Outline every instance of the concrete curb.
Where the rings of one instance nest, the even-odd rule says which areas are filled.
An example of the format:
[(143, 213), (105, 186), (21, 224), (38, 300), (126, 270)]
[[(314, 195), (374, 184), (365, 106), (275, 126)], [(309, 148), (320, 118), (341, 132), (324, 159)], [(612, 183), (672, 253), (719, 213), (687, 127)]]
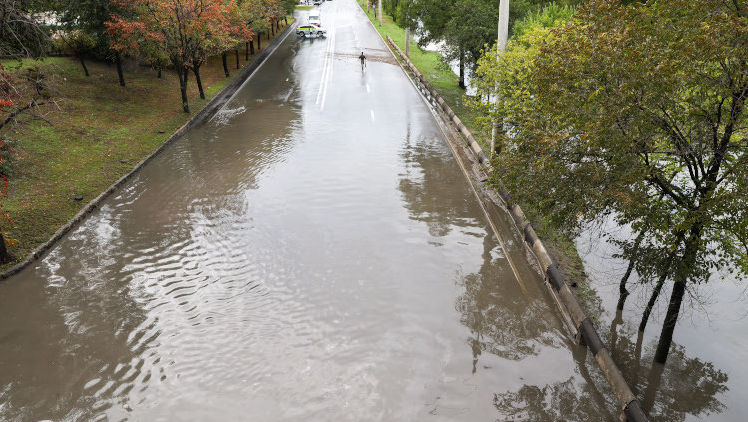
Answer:
[[(644, 422), (648, 420), (641, 407), (599, 336), (590, 318), (586, 316), (575, 295), (564, 281), (563, 276), (552, 259), (518, 204), (512, 202), (511, 196), (502, 188), (498, 193), (508, 210), (517, 228), (523, 235), (526, 246), (537, 259), (544, 273), (544, 278), (564, 319), (572, 322), (576, 338), (590, 349), (614, 393), (619, 404), (622, 417), (631, 422)], [(447, 125), (451, 124), (465, 139), (467, 148), (482, 167), (482, 170), (488, 172), (492, 170), (491, 163), (467, 127), (462, 123), (449, 106), (391, 38), (387, 36), (386, 41), (396, 51), (402, 61), (401, 65), (414, 76), (422, 88), (427, 100), (440, 109), (440, 115)]]
[(212, 99), (196, 114), (192, 118), (173, 133), (164, 143), (142, 160), (129, 172), (116, 181), (94, 199), (89, 202), (70, 220), (56, 231), (50, 239), (30, 252), (24, 260), (7, 269), (0, 274), (0, 282), (18, 273), (41, 257), (60, 239), (97, 208), (101, 202), (113, 193), (167, 147), (181, 137), (192, 128), (209, 120), (222, 106), (226, 104), (248, 79), (254, 73), (288, 36), (296, 26), (295, 21), (286, 28), (263, 50), (219, 93)]

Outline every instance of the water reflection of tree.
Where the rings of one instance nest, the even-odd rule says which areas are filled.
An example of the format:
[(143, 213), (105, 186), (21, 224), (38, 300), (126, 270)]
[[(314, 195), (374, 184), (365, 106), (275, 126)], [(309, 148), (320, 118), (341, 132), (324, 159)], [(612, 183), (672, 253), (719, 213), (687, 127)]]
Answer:
[(471, 332), (469, 340), (473, 353), (473, 371), (475, 373), (480, 356), (484, 353), (490, 353), (506, 359), (518, 360), (539, 354), (539, 345), (555, 347), (569, 347), (578, 363), (579, 373), (584, 383), (572, 377), (564, 381), (542, 386), (525, 385), (519, 391), (494, 394), (494, 405), (505, 419), (511, 417), (520, 419), (544, 421), (553, 420), (614, 420), (607, 410), (608, 404), (604, 395), (595, 387), (604, 383), (601, 374), (594, 375), (589, 372), (586, 365), (586, 349), (562, 341), (564, 335), (559, 333), (558, 322), (547, 303), (521, 294), (505, 259), (492, 259), (491, 251), (497, 246), (491, 236), (484, 236), (483, 264), (478, 274), (469, 274), (459, 279), (465, 290), (455, 303), (461, 315), (461, 321)]
[[(602, 417), (612, 420), (606, 409), (606, 398), (597, 389), (592, 376), (585, 365), (585, 349), (564, 342), (565, 335), (560, 333), (561, 325), (554, 310), (542, 298), (543, 290), (530, 287), (531, 295), (523, 294), (507, 261), (498, 251), (498, 244), (490, 231), (482, 233), (483, 244), (482, 263), (478, 272), (458, 275), (456, 282), (464, 291), (456, 300), (455, 307), (460, 315), (460, 321), (470, 332), (466, 340), (473, 353), (472, 372), (478, 371), (481, 356), (489, 354), (516, 361), (538, 355), (542, 347), (569, 347), (575, 355), (582, 381), (574, 377), (566, 381), (543, 387), (526, 386), (520, 392), (497, 394), (494, 403), (503, 416), (525, 413), (538, 416), (539, 420), (598, 420)], [(401, 156), (406, 167), (399, 186), (411, 218), (426, 223), (432, 236), (445, 236), (456, 226), (474, 227), (481, 210), (475, 206), (463, 176), (446, 146), (411, 136), (409, 130)], [(523, 410), (516, 412), (511, 406), (522, 401)], [(558, 397), (550, 398), (546, 393), (556, 391)]]
[[(428, 142), (422, 139), (417, 139), (412, 145), (408, 144), (402, 152), (401, 156), (405, 169), (399, 183), (399, 188), (403, 196), (405, 208), (410, 212), (411, 219), (426, 223), (432, 236), (444, 236), (448, 234), (452, 226), (466, 226), (464, 220), (471, 219), (475, 213), (466, 197), (469, 192), (453, 158), (446, 146)], [(405, 142), (410, 142), (409, 135)]]
[(464, 293), (457, 298), (455, 307), (461, 313), (461, 322), (472, 331), (470, 341), (474, 357), (474, 373), (480, 355), (486, 352), (508, 359), (517, 360), (538, 354), (538, 345), (559, 346), (556, 319), (549, 313), (545, 302), (522, 295), (506, 259), (492, 259), (491, 251), (497, 247), (492, 237), (487, 235), (484, 239), (483, 263), (479, 272), (461, 277), (458, 281), (464, 288)]
[(494, 405), (503, 416), (502, 420), (541, 421), (582, 421), (615, 420), (611, 416), (601, 412), (600, 407), (591, 405), (591, 395), (596, 395), (588, 382), (583, 385), (576, 384), (572, 376), (564, 381), (542, 386), (526, 385), (515, 392), (508, 392), (494, 395)]
[(650, 414), (653, 419), (667, 421), (683, 421), (688, 414), (703, 418), (711, 414), (719, 413), (725, 408), (718, 396), (728, 390), (727, 383), (728, 375), (710, 363), (697, 358), (688, 357), (683, 346), (673, 344), (667, 364), (663, 365), (653, 362), (657, 342), (653, 339), (649, 344), (643, 345), (643, 336), (632, 329), (623, 328), (625, 331), (617, 334), (616, 341), (609, 341), (614, 358), (622, 372), (642, 404), (643, 409)]

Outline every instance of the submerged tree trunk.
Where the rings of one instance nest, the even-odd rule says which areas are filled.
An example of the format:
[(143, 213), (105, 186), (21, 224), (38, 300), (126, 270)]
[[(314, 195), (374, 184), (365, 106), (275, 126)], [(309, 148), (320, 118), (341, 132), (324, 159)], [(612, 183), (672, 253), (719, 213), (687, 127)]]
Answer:
[(686, 288), (686, 280), (679, 280), (674, 283), (670, 301), (658, 344), (654, 359), (656, 363), (665, 364), (672, 342), (673, 333), (676, 325), (682, 301)]
[(461, 89), (465, 89), (465, 71), (464, 54), (462, 50), (460, 48), (459, 55), (459, 86)]
[(639, 325), (638, 331), (642, 334), (645, 330), (648, 322), (649, 317), (654, 306), (656, 302), (669, 273), (669, 267), (670, 261), (661, 274), (658, 280), (647, 304), (643, 313), (642, 318)]
[(659, 389), (662, 381), (662, 377), (664, 370), (664, 365), (656, 363), (653, 363), (648, 376), (647, 386), (642, 402), (642, 410), (649, 415), (653, 407), (657, 392)]
[(201, 79), (199, 71), (200, 66), (196, 64), (193, 64), (193, 71), (195, 75), (200, 97), (202, 99), (206, 99), (205, 95), (201, 81)]
[(239, 50), (237, 49), (234, 50), (235, 54), (236, 64), (236, 68), (237, 70), (240, 69), (240, 63), (239, 54)]
[(222, 54), (222, 63), (225, 75), (225, 77), (229, 77), (230, 75), (230, 73), (227, 64), (227, 53), (224, 51)]
[(253, 55), (255, 54), (254, 43), (253, 41), (249, 41), (250, 54)]
[(120, 86), (125, 87), (125, 83), (121, 61), (120, 53), (119, 52), (115, 52), (115, 59), (116, 65), (119, 81)]
[(660, 337), (654, 359), (658, 363), (664, 364), (666, 360), (671, 346), (674, 329), (676, 325), (681, 305), (686, 289), (686, 284), (695, 264), (697, 251), (699, 246), (701, 230), (701, 226), (697, 223), (690, 230), (689, 238), (686, 242), (682, 260), (682, 265), (675, 268), (675, 281)]
[(616, 309), (619, 311), (623, 311), (626, 299), (630, 293), (627, 289), (626, 286), (632, 272), (637, 259), (637, 257), (641, 243), (644, 237), (644, 232), (641, 232), (637, 237), (635, 244), (632, 251), (630, 261), (625, 273), (621, 279), (619, 286), (619, 298)]
[(82, 54), (77, 56), (83, 68), (85, 76), (88, 77), (90, 76), (89, 72), (86, 65), (83, 55)]

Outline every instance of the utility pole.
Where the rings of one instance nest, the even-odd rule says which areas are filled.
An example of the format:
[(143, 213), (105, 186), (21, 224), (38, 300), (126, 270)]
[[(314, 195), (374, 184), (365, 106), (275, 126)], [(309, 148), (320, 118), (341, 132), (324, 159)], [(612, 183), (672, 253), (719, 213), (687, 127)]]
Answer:
[[(508, 41), (509, 0), (499, 0), (499, 15), (498, 28), (497, 51), (497, 63), (504, 51), (505, 51)], [(493, 157), (495, 150), (496, 135), (498, 128), (498, 120), (494, 120), (492, 129), (491, 142), (491, 149), (489, 157)]]
[(410, 29), (408, 28), (406, 28), (405, 33), (405, 53), (409, 58), (410, 48)]
[(377, 13), (378, 11), (378, 19), (379, 25), (381, 28), (382, 24), (382, 2), (383, 1), (379, 0), (378, 8)]

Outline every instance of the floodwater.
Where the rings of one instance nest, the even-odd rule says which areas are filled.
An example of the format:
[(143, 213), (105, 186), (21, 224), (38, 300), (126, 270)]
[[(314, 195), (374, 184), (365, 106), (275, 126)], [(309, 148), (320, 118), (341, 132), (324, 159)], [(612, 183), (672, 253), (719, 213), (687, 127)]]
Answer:
[(618, 286), (629, 262), (612, 256), (621, 250), (599, 236), (602, 231), (616, 239), (631, 241), (635, 237), (627, 227), (617, 227), (613, 221), (608, 221), (602, 227), (590, 228), (578, 239), (577, 244), (592, 286), (601, 300), (600, 332), (611, 347), (613, 357), (653, 421), (744, 421), (748, 419), (748, 403), (745, 399), (748, 388), (748, 323), (746, 283), (724, 271), (712, 274), (708, 283), (690, 286), (683, 303), (668, 359), (664, 366), (652, 363), (672, 288), (672, 282), (667, 283), (660, 294), (643, 336), (638, 336), (638, 328), (644, 308), (652, 292), (653, 281), (641, 281), (634, 270), (628, 282), (628, 288), (631, 294), (626, 301), (624, 311), (617, 321), (615, 311), (618, 298)]
[[(353, 0), (338, 0), (322, 5), (322, 20), (330, 32), (326, 39), (298, 40), (291, 34), (220, 113), (173, 144), (31, 267), (0, 284), (0, 419), (9, 421), (148, 420), (351, 420), (614, 420), (612, 398), (590, 356), (570, 340), (539, 278), (525, 273), (523, 291), (431, 114)], [(362, 50), (371, 58), (363, 72), (356, 57)]]

